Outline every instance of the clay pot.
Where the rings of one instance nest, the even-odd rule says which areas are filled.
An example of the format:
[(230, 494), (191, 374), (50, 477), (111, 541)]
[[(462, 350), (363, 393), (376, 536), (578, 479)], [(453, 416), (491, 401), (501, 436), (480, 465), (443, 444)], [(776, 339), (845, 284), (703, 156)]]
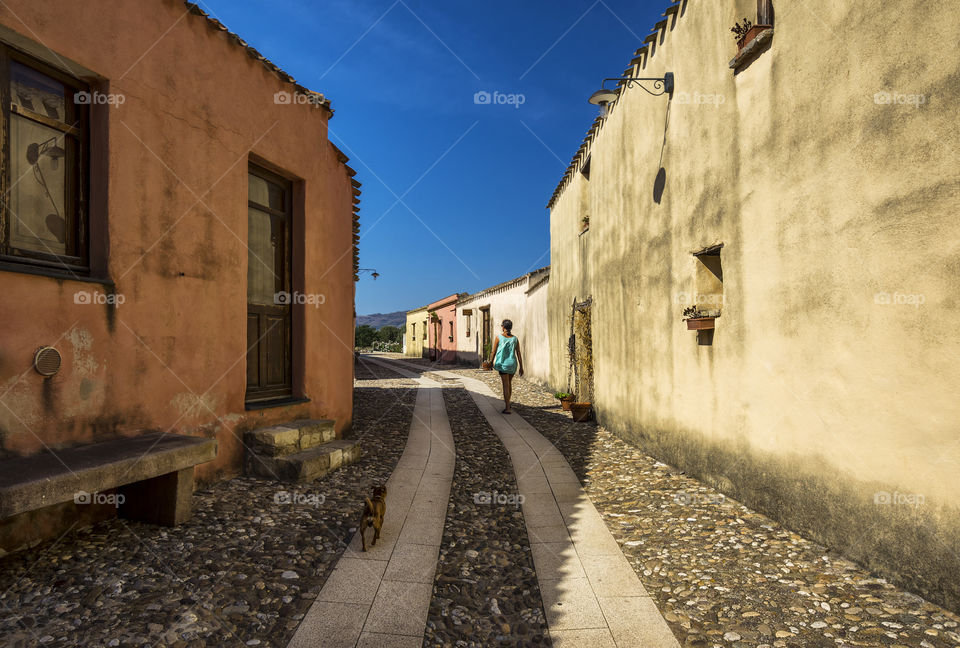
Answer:
[(574, 421), (583, 422), (590, 420), (592, 413), (592, 404), (588, 402), (583, 402), (581, 403), (575, 402), (570, 404), (570, 409)]
[(715, 317), (702, 317), (700, 318), (691, 318), (686, 320), (688, 330), (709, 330), (715, 328)]

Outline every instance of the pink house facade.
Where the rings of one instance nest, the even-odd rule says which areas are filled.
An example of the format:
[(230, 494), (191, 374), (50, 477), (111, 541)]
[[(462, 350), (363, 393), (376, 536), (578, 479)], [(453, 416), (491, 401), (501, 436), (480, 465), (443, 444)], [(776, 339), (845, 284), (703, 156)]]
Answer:
[(447, 364), (451, 364), (457, 362), (457, 354), (456, 307), (461, 294), (454, 294), (427, 305), (428, 319), (428, 327), (427, 348), (424, 355), (431, 360)]

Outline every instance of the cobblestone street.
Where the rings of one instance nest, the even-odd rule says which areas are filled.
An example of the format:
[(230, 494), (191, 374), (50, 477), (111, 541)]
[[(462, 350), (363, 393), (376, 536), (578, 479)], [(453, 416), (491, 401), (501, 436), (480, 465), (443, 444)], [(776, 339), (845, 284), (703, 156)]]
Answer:
[[(520, 492), (509, 454), (457, 377), (481, 381), (499, 395), (500, 381), (495, 372), (435, 366), (423, 361), (361, 358), (356, 367), (354, 436), (363, 439), (363, 460), (310, 485), (294, 486), (241, 477), (196, 492), (194, 519), (174, 530), (114, 519), (4, 559), (0, 587), (4, 616), (0, 626), (0, 646), (142, 646), (287, 645), (347, 548), (357, 527), (363, 497), (392, 474), (416, 419), (413, 403), (424, 386), (410, 377), (414, 368), (441, 390), (457, 456), (436, 564), (423, 567), (434, 574), (432, 595), (406, 613), (424, 633), (392, 635), (393, 646), (473, 646), (614, 645), (584, 631), (576, 635), (553, 631), (536, 569), (524, 515), (531, 509), (495, 498)], [(880, 646), (922, 648), (956, 648), (960, 643), (956, 615), (896, 587), (632, 447), (593, 423), (575, 423), (548, 392), (530, 381), (514, 381), (515, 412), (560, 450), (680, 645), (694, 647), (757, 647)], [(297, 490), (320, 497), (310, 505), (277, 503), (278, 490)], [(329, 636), (317, 645), (355, 645)], [(414, 498), (407, 518), (415, 518), (421, 504)], [(397, 532), (385, 527), (385, 542), (395, 542)], [(386, 520), (402, 514), (390, 507)]]
[[(552, 395), (535, 384), (518, 378), (514, 383), (515, 409), (558, 447), (582, 480), (584, 487), (683, 646), (902, 646), (935, 648), (960, 646), (958, 616), (873, 576), (861, 568), (641, 452), (593, 423), (574, 423)], [(484, 380), (497, 392), (501, 386), (497, 373), (462, 369), (461, 373)]]
[[(115, 519), (0, 560), (0, 646), (23, 648), (30, 646), (285, 646), (343, 551), (358, 520), (363, 497), (390, 474), (403, 448), (412, 415), (414, 383), (382, 368), (357, 366), (353, 436), (363, 437), (363, 460), (312, 485), (291, 485), (243, 477), (216, 484), (194, 493), (194, 516), (187, 524), (170, 529)], [(303, 504), (276, 503), (278, 491), (318, 497)]]

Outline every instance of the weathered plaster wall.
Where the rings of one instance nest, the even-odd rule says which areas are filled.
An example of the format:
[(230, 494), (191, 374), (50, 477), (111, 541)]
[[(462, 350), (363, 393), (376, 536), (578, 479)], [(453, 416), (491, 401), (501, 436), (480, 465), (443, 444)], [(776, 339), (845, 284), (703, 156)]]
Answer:
[[(75, 303), (77, 292), (107, 292), (105, 285), (6, 272), (0, 274), (5, 296), (0, 303), (0, 443), (5, 454), (23, 454), (160, 429), (218, 438), (219, 457), (197, 471), (201, 481), (238, 472), (242, 450), (239, 439), (245, 429), (299, 417), (334, 418), (340, 430), (350, 425), (352, 413), (351, 344), (352, 335), (351, 186), (346, 170), (327, 141), (327, 113), (317, 106), (274, 103), (274, 92), (294, 90), (199, 16), (188, 14), (184, 2), (169, 0), (120, 5), (103, 0), (82, 3), (12, 0), (0, 8), (0, 23), (99, 74), (98, 91), (123, 94), (121, 107), (97, 106), (105, 131), (93, 139), (93, 155), (104, 155), (108, 172), (103, 217), (109, 225), (108, 273), (125, 301), (118, 307)], [(245, 391), (247, 238), (247, 165), (253, 156), (298, 179), (294, 191), (304, 208), (297, 240), (307, 264), (294, 274), (300, 291), (325, 295), (323, 306), (298, 308), (294, 316), (302, 323), (304, 357), (294, 381), (311, 402), (290, 407), (248, 412), (244, 408)], [(56, 376), (46, 381), (30, 369), (35, 348), (49, 344), (61, 349), (64, 365)]]
[[(954, 609), (960, 608), (960, 447), (958, 443), (960, 344), (951, 327), (960, 312), (960, 246), (956, 217), (960, 187), (960, 137), (954, 121), (960, 94), (959, 14), (942, 3), (776, 3), (775, 33), (771, 48), (735, 76), (727, 65), (736, 50), (728, 28), (744, 16), (754, 19), (756, 2), (684, 2), (680, 20), (672, 21), (640, 76), (677, 75), (673, 101), (627, 89), (592, 144), (590, 180), (577, 173), (552, 207), (550, 306), (551, 384), (566, 387), (571, 303), (592, 296), (596, 411), (604, 425), (757, 508)], [(681, 320), (681, 310), (699, 290), (698, 265), (691, 252), (722, 242), (723, 307), (711, 345), (701, 345)], [(876, 492), (921, 496), (923, 504), (875, 504)], [(661, 166), (666, 179), (660, 202), (655, 202), (655, 181)], [(579, 235), (582, 214), (590, 215), (589, 231)]]

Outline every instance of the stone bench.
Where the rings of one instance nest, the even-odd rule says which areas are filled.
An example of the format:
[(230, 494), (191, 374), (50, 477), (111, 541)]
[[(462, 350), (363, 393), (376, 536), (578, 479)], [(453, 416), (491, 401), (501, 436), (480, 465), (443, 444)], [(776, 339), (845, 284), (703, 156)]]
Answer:
[(119, 439), (48, 453), (0, 461), (0, 520), (71, 500), (81, 504), (96, 502), (98, 495), (116, 489), (115, 500), (120, 516), (150, 523), (172, 526), (185, 522), (191, 515), (194, 466), (214, 459), (217, 452), (216, 440), (172, 434), (152, 433), (136, 437)]

